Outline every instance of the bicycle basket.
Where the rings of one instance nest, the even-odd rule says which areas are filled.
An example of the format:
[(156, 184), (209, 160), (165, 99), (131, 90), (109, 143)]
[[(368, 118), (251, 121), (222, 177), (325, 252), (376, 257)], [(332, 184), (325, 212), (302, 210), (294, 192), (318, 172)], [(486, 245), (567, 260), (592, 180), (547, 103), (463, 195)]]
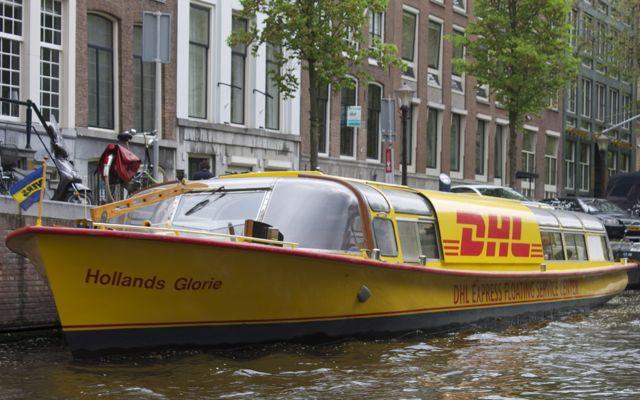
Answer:
[(140, 166), (141, 160), (133, 153), (127, 149), (116, 144), (109, 144), (101, 156), (98, 165), (98, 173), (100, 174), (107, 162), (110, 155), (113, 155), (113, 160), (110, 167), (109, 174), (109, 179), (114, 183), (128, 183), (134, 177)]

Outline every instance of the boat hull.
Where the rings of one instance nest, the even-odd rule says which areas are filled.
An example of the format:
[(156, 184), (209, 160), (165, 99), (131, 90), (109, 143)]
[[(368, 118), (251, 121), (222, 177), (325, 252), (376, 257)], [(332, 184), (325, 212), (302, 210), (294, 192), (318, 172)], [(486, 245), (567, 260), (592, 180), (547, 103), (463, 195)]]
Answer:
[(166, 347), (220, 346), (302, 339), (325, 339), (359, 335), (384, 336), (414, 330), (433, 330), (490, 319), (591, 307), (605, 302), (623, 290), (627, 283), (627, 269), (613, 266), (600, 268), (596, 271), (524, 272), (478, 272), (393, 264), (307, 251), (206, 239), (184, 238), (122, 232), (62, 228), (27, 228), (13, 233), (7, 241), (10, 248), (29, 257), (48, 279), (68, 344), (74, 354)]

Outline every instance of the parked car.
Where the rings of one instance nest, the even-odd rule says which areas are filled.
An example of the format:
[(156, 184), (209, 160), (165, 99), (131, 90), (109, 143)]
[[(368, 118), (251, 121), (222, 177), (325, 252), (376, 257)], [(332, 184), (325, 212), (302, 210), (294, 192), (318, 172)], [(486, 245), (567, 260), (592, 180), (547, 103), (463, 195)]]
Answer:
[(640, 215), (640, 172), (631, 172), (629, 173), (621, 173), (611, 176), (609, 179), (606, 192), (606, 198), (617, 205), (621, 208), (635, 215)]
[(562, 209), (583, 212), (596, 216), (604, 224), (610, 239), (626, 239), (636, 241), (640, 240), (640, 218), (631, 215), (615, 204), (605, 199), (582, 197), (546, 199), (540, 201), (552, 206), (557, 209)]
[(459, 185), (451, 188), (451, 192), (456, 193), (462, 193), (475, 194), (481, 196), (497, 197), (520, 201), (531, 206), (547, 208), (548, 205), (538, 202), (529, 200), (528, 198), (515, 190), (509, 187), (493, 185)]

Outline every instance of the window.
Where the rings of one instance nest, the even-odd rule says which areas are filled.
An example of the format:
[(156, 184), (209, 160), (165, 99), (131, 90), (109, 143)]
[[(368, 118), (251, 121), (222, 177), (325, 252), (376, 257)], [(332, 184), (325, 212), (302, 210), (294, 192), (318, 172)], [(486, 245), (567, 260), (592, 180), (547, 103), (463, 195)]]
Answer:
[(375, 40), (384, 41), (384, 20), (385, 14), (381, 12), (368, 11), (369, 17), (369, 40), (372, 45)]
[(614, 89), (610, 89), (609, 93), (610, 97), (609, 101), (610, 107), (610, 120), (609, 118), (611, 124), (616, 124), (620, 122), (619, 99), (619, 92)]
[(208, 78), (207, 80), (208, 69), (209, 49), (209, 10), (191, 5), (190, 9), (189, 34), (189, 117), (207, 119)]
[(439, 163), (439, 151), (438, 151), (440, 139), (439, 128), (439, 114), (438, 109), (430, 108), (428, 109), (427, 132), (427, 150), (426, 165), (428, 169), (438, 169)]
[(561, 234), (556, 232), (547, 232), (541, 231), (541, 237), (543, 249), (544, 257), (545, 260), (564, 260), (565, 256), (563, 250)]
[(441, 43), (442, 23), (431, 20), (429, 21), (428, 36), (428, 83), (439, 87), (441, 84)]
[[(631, 100), (631, 96), (629, 95), (623, 95), (622, 98), (622, 109), (623, 121), (625, 121), (631, 118), (632, 117)], [(623, 124), (623, 128), (628, 129), (630, 129), (630, 122), (626, 122)]]
[[(463, 76), (462, 71), (453, 64), (452, 67), (452, 90), (463, 93), (464, 91)], [(464, 60), (464, 46), (453, 46), (453, 60)], [(456, 30), (452, 31), (454, 36), (464, 36), (464, 32)]]
[(452, 116), (450, 144), (450, 170), (453, 172), (461, 172), (461, 153), (462, 155), (461, 146), (461, 141), (462, 115), (453, 113)]
[(587, 260), (587, 256), (585, 238), (583, 234), (564, 233), (564, 239), (566, 251), (566, 258), (569, 260)]
[(376, 247), (379, 249), (382, 256), (389, 256), (393, 257), (397, 256), (397, 246), (393, 224), (391, 220), (384, 218), (373, 218), (372, 225)]
[(579, 162), (580, 166), (580, 190), (585, 191), (589, 191), (590, 185), (590, 170), (589, 166), (590, 162), (590, 144), (586, 143), (580, 143), (580, 158)]
[(88, 126), (109, 129), (114, 129), (114, 69), (113, 46), (113, 22), (106, 18), (95, 14), (87, 15), (88, 51)]
[(403, 134), (403, 141), (406, 136), (407, 144), (407, 165), (413, 165), (413, 146), (414, 142), (413, 131), (413, 113), (414, 107), (409, 107), (407, 111), (407, 120)]
[(402, 51), (401, 56), (405, 63), (406, 69), (402, 74), (415, 79), (416, 57), (416, 48), (417, 14), (405, 10), (403, 13)]
[(592, 62), (593, 48), (592, 48), (594, 40), (593, 34), (594, 24), (594, 20), (592, 16), (585, 14), (583, 19), (583, 23), (582, 38), (585, 44), (583, 54), (583, 62), (582, 62), (585, 67), (590, 68), (593, 66)]
[(631, 155), (622, 153), (621, 155), (620, 168), (620, 172), (629, 172), (630, 160), (630, 156)]
[(545, 197), (556, 197), (557, 191), (556, 187), (557, 177), (557, 161), (558, 141), (557, 137), (547, 135), (545, 138), (546, 139), (545, 148)]
[(612, 175), (616, 174), (617, 168), (617, 164), (618, 156), (617, 152), (613, 151), (607, 151), (607, 166), (608, 176), (612, 176)]
[(461, 11), (465, 11), (466, 9), (466, 0), (453, 0), (453, 3), (454, 9), (458, 9)]
[(504, 125), (496, 125), (495, 137), (494, 146), (494, 177), (499, 179), (503, 179), (504, 159), (504, 152), (503, 148), (504, 136)]
[(586, 235), (586, 239), (588, 248), (589, 259), (593, 261), (605, 261), (609, 260), (609, 248), (608, 248), (605, 236), (595, 235)]
[(565, 170), (565, 188), (570, 189), (574, 189), (575, 169), (575, 155), (576, 143), (572, 141), (566, 141), (564, 148)]
[[(238, 44), (232, 47), (231, 74), (231, 122), (237, 124), (245, 124), (245, 74), (247, 47), (242, 44)], [(247, 30), (248, 20), (233, 15), (232, 20), (232, 28), (234, 32), (243, 31)]]
[(576, 9), (572, 9), (570, 15), (570, 42), (574, 50), (577, 46), (577, 42), (578, 20), (578, 12)]
[(605, 119), (606, 107), (605, 86), (601, 84), (597, 83), (596, 86), (596, 102), (597, 108), (596, 119), (600, 121), (604, 121)]
[(356, 128), (347, 126), (347, 115), (348, 107), (357, 104), (356, 96), (357, 90), (357, 82), (354, 82), (353, 87), (344, 87), (341, 91), (341, 113), (340, 136), (340, 155), (351, 157), (355, 157), (355, 144)]
[(155, 64), (151, 62), (142, 62), (142, 26), (134, 26), (134, 101), (136, 128), (139, 131), (149, 131), (153, 129), (155, 125), (155, 85), (156, 77)]
[(439, 259), (439, 254), (436, 235), (434, 225), (430, 223), (425, 223), (414, 221), (406, 221), (398, 220), (397, 222), (400, 241), (402, 248), (404, 262), (419, 262), (421, 256), (426, 256), (427, 259)]
[(330, 90), (329, 85), (325, 85), (319, 89), (318, 93), (319, 103), (319, 109), (318, 113), (319, 123), (318, 152), (318, 153), (323, 154), (328, 154), (328, 145), (329, 123), (329, 98)]
[(380, 146), (380, 114), (381, 110), (382, 88), (380, 85), (374, 84), (368, 84), (368, 97), (367, 120), (367, 158), (372, 159), (379, 160), (380, 156), (379, 152)]
[(523, 136), (522, 153), (522, 170), (531, 173), (535, 172), (535, 132), (528, 130), (524, 130)]
[(477, 175), (484, 176), (486, 173), (485, 150), (486, 130), (486, 126), (487, 122), (478, 118), (477, 123), (476, 137), (475, 152), (475, 174)]
[(570, 84), (567, 103), (567, 111), (571, 113), (576, 113), (577, 109), (577, 85), (576, 81), (572, 81)]
[(557, 93), (555, 94), (550, 96), (549, 99), (548, 104), (548, 108), (555, 111), (558, 111), (559, 103), (559, 94)]
[[(15, 97), (20, 98), (20, 78), (21, 48), (23, 25), (23, 11), (22, 0), (7, 0), (2, 3), (3, 10), (0, 14), (0, 57), (2, 61), (0, 64), (0, 96), (7, 98)], [(7, 103), (0, 103), (0, 115), (4, 116), (19, 117), (19, 110), (18, 106)]]
[(489, 86), (486, 84), (481, 84), (479, 81), (476, 86), (476, 97), (480, 100), (485, 101), (485, 102), (489, 100)]
[(279, 88), (276, 82), (275, 76), (279, 75), (280, 71), (279, 56), (280, 48), (267, 43), (266, 48), (266, 60), (265, 103), (265, 127), (268, 129), (279, 130), (280, 126), (280, 95)]
[(52, 114), (59, 122), (60, 118), (60, 88), (61, 66), (62, 44), (62, 2), (58, 0), (43, 0), (41, 3), (41, 13), (40, 36), (41, 43), (40, 56), (40, 109), (45, 119), (50, 121)]
[(582, 81), (582, 115), (589, 118), (591, 117), (592, 103), (592, 81), (588, 79), (582, 78), (581, 83)]

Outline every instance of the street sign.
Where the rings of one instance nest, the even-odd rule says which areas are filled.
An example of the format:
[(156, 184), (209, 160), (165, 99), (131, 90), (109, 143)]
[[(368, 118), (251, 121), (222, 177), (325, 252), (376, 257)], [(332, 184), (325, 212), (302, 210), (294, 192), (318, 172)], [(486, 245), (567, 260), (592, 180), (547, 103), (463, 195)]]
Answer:
[(359, 128), (361, 125), (361, 106), (349, 106), (347, 110), (347, 125), (348, 127), (352, 127)]
[(149, 12), (144, 10), (143, 15), (142, 50), (142, 61), (147, 62), (151, 62), (170, 63), (171, 23), (171, 13)]
[(382, 98), (381, 101), (381, 128), (383, 136), (383, 140), (386, 142), (394, 142), (395, 136), (395, 100), (390, 98)]
[(391, 147), (387, 147), (385, 150), (385, 173), (391, 173), (392, 171), (392, 156)]

